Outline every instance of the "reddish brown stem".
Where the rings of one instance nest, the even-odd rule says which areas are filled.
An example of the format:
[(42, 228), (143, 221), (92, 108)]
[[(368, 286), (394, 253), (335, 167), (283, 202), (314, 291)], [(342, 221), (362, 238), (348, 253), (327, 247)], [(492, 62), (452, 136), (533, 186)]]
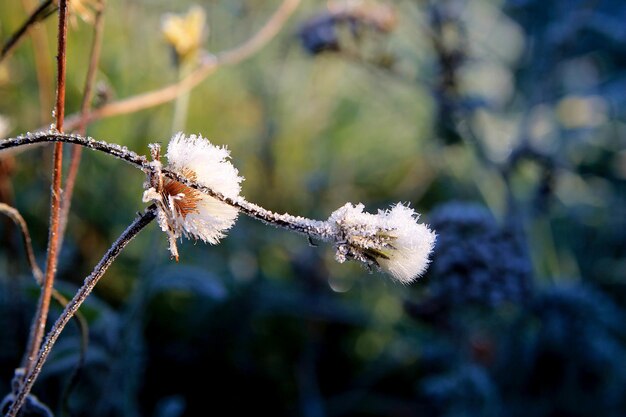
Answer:
[[(36, 358), (44, 335), (57, 265), (59, 221), (61, 197), (61, 185), (63, 148), (61, 143), (56, 143), (54, 148), (51, 196), (51, 209), (47, 257), (44, 281), (31, 331), (27, 353), (25, 366), (27, 373), (31, 370)], [(56, 128), (60, 133), (63, 128), (65, 100), (65, 72), (67, 33), (67, 21), (68, 17), (67, 0), (59, 0), (58, 48), (57, 53), (57, 93), (55, 110), (56, 122)]]
[(67, 28), (68, 11), (67, 6), (67, 0), (59, 0), (59, 13), (58, 36), (57, 63), (57, 93), (55, 110), (56, 126), (57, 131), (62, 132), (64, 120), (65, 102), (66, 62)]

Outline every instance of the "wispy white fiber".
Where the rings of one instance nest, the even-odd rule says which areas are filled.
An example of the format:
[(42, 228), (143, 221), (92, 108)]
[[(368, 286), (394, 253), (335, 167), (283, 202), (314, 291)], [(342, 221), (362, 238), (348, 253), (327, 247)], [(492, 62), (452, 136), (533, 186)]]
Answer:
[(377, 267), (388, 273), (396, 280), (405, 284), (411, 283), (425, 272), (429, 263), (429, 257), (435, 243), (436, 235), (427, 225), (418, 222), (419, 215), (411, 208), (400, 203), (396, 204), (390, 210), (379, 210), (377, 214), (365, 213), (363, 204), (356, 204), (348, 203), (332, 213), (328, 220), (329, 225), (334, 229), (336, 250), (336, 258), (339, 262), (343, 262), (347, 259), (354, 259), (362, 262), (369, 267)]

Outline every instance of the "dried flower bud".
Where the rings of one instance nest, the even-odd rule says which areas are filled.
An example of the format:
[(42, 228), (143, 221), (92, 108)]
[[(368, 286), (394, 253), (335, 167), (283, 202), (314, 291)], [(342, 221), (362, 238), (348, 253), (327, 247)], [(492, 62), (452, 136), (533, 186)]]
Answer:
[(347, 259), (354, 259), (362, 262), (369, 267), (376, 267), (390, 274), (396, 280), (407, 285), (424, 273), (429, 263), (429, 255), (432, 251), (436, 236), (426, 225), (417, 223), (417, 214), (410, 208), (400, 203), (396, 204), (389, 210), (379, 210), (377, 214), (363, 212), (364, 206), (360, 204), (355, 205), (348, 203), (331, 214), (328, 221), (336, 236), (336, 258), (339, 262), (343, 262)]
[[(156, 202), (159, 209), (158, 219), (161, 229), (169, 235), (171, 255), (177, 259), (176, 239), (182, 236), (189, 238), (199, 239), (212, 244), (217, 244), (224, 234), (234, 223), (238, 214), (238, 210), (216, 199), (169, 178), (163, 178), (161, 182), (152, 182), (144, 193), (143, 200)], [(186, 138), (183, 133), (178, 133), (170, 141), (166, 155), (168, 162), (168, 168), (229, 198), (238, 198), (240, 191), (240, 183), (243, 179), (229, 160), (229, 152), (226, 148), (214, 146), (206, 139), (201, 136), (192, 135)]]
[(395, 29), (397, 23), (396, 12), (390, 5), (355, 3), (346, 3), (342, 1), (339, 5), (330, 3), (328, 10), (323, 11), (303, 22), (298, 32), (301, 43), (305, 50), (314, 56), (324, 52), (338, 52), (350, 47), (355, 41), (358, 45), (364, 32), (371, 32), (388, 34)]
[(206, 16), (204, 10), (198, 6), (191, 7), (186, 15), (166, 14), (163, 16), (161, 28), (163, 34), (166, 40), (174, 50), (178, 63), (192, 60), (196, 56), (208, 32), (208, 28), (206, 22)]

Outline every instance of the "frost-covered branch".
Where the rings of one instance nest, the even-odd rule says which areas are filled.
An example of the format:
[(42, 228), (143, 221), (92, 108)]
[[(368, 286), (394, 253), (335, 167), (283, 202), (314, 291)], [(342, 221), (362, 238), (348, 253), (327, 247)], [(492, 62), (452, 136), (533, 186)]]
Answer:
[(112, 245), (88, 277), (84, 281), (83, 285), (68, 304), (47, 335), (34, 363), (22, 382), (6, 417), (16, 417), (30, 392), (34, 383), (50, 353), (52, 348), (69, 320), (73, 317), (111, 264), (132, 239), (156, 217), (155, 207), (151, 205), (137, 218), (133, 222)]
[(112, 155), (142, 169), (148, 166), (148, 161), (145, 156), (139, 155), (124, 146), (116, 145), (75, 134), (60, 133), (53, 130), (44, 132), (27, 133), (14, 138), (9, 138), (4, 140), (0, 140), (0, 151), (7, 149), (34, 144), (61, 142), (75, 144)]
[(239, 212), (271, 225), (300, 233), (311, 238), (332, 243), (336, 249), (336, 259), (340, 262), (347, 260), (358, 260), (370, 269), (377, 268), (390, 273), (394, 279), (403, 283), (411, 283), (427, 269), (436, 234), (425, 225), (417, 221), (419, 216), (409, 207), (400, 203), (387, 210), (380, 210), (375, 214), (364, 212), (364, 205), (348, 203), (331, 214), (327, 220), (316, 220), (284, 213), (278, 214), (248, 201), (240, 195), (240, 183), (242, 179), (229, 160), (229, 152), (224, 148), (216, 147), (200, 136), (177, 134), (170, 142), (166, 155), (168, 163), (164, 168), (160, 160), (160, 146), (156, 144), (151, 145), (152, 161), (123, 147), (79, 136), (48, 132), (29, 134), (0, 142), (0, 150), (32, 143), (62, 141), (81, 145), (116, 156), (143, 170), (149, 176), (143, 197), (144, 202), (155, 202), (160, 227), (168, 236), (172, 256), (178, 260), (177, 240), (182, 237), (199, 239), (212, 244), (217, 244), (234, 223)]
[(152, 170), (149, 174), (143, 201), (154, 201), (158, 208), (158, 219), (162, 230), (168, 235), (172, 256), (178, 259), (177, 239), (182, 236), (202, 240), (209, 243), (217, 243), (234, 223), (237, 212), (233, 208), (266, 223), (304, 234), (308, 237), (330, 242), (336, 247), (336, 261), (357, 260), (369, 268), (377, 268), (389, 273), (397, 281), (407, 284), (412, 282), (426, 270), (436, 235), (425, 225), (417, 222), (418, 215), (406, 205), (398, 204), (387, 210), (380, 210), (375, 214), (365, 212), (362, 204), (355, 205), (348, 203), (331, 214), (327, 221), (314, 220), (288, 214), (277, 214), (247, 201), (239, 195), (241, 178), (229, 159), (229, 152), (224, 148), (215, 146), (200, 136), (192, 135), (188, 137), (179, 132), (170, 142), (166, 154), (168, 164), (166, 169), (161, 166), (159, 145), (152, 145)]

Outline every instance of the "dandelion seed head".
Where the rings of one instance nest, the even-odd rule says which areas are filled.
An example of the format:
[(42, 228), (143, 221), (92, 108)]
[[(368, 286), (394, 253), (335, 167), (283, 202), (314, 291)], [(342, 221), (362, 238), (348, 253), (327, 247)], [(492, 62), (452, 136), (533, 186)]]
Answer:
[(400, 203), (396, 204), (389, 210), (379, 210), (377, 214), (365, 213), (363, 204), (356, 204), (348, 203), (332, 213), (328, 220), (336, 236), (336, 259), (340, 262), (350, 259), (358, 260), (370, 268), (376, 267), (388, 273), (396, 280), (405, 284), (409, 284), (423, 274), (429, 265), (429, 256), (433, 248), (436, 235), (425, 225), (417, 222), (418, 216), (413, 209)]

